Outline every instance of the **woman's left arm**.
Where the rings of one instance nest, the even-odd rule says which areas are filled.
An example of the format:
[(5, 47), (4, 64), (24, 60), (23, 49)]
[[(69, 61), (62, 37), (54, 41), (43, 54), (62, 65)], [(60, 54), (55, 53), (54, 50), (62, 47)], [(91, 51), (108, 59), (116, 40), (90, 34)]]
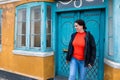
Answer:
[(91, 33), (89, 39), (90, 37), (90, 48), (91, 52), (90, 59), (90, 65), (93, 66), (96, 58), (96, 45), (95, 40), (92, 34)]

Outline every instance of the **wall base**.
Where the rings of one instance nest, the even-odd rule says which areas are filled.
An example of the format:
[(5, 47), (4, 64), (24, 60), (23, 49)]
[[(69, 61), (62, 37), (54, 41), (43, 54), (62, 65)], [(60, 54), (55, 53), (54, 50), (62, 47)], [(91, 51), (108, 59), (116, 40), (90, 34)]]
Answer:
[(105, 64), (104, 71), (105, 72), (104, 75), (104, 80), (120, 80), (120, 69), (118, 69), (108, 66), (110, 65)]
[(2, 79), (3, 80), (38, 80), (33, 78), (32, 78), (21, 75), (9, 72), (2, 70), (0, 70), (0, 80)]

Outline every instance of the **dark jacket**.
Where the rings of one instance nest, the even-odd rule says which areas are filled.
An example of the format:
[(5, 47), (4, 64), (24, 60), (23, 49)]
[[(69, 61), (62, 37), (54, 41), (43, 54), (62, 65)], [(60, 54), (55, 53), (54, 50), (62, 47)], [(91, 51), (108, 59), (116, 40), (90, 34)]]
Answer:
[[(96, 56), (96, 46), (94, 38), (90, 32), (86, 32), (85, 43), (85, 49), (84, 53), (85, 61), (85, 65), (87, 68), (88, 64), (91, 64), (93, 66)], [(72, 44), (73, 41), (77, 32), (75, 34), (74, 32), (71, 36), (71, 39), (69, 43), (68, 52), (66, 58), (67, 61), (70, 61), (72, 57), (74, 49), (73, 45)]]

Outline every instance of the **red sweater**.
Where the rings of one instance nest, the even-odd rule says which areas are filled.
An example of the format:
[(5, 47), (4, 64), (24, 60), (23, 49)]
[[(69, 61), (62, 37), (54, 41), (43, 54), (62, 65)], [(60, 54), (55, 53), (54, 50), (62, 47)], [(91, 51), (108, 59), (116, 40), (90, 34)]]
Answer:
[(84, 60), (84, 53), (85, 43), (85, 39), (86, 33), (84, 32), (82, 33), (78, 32), (75, 37), (72, 44), (74, 48), (73, 57), (79, 60)]

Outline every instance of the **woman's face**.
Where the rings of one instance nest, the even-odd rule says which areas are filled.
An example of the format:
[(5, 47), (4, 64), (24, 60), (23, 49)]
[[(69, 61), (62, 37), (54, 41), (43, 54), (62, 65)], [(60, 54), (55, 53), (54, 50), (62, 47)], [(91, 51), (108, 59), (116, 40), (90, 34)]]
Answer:
[(83, 31), (83, 25), (78, 25), (80, 24), (76, 23), (74, 25), (77, 32)]

